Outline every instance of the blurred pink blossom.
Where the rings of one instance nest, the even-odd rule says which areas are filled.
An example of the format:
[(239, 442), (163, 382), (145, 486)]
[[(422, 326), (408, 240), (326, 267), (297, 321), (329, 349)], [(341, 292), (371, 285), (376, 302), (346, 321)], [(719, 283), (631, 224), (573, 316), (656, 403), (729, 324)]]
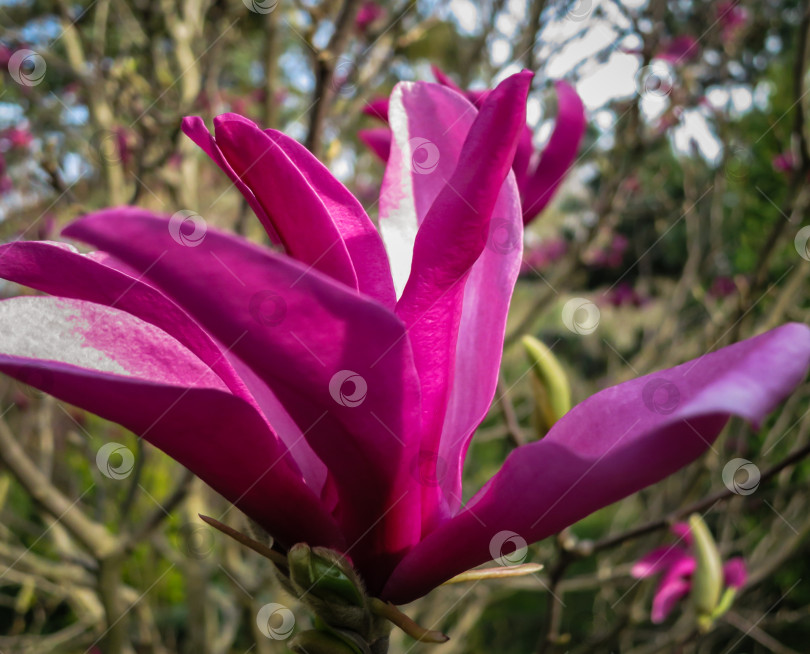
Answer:
[(544, 240), (535, 246), (527, 247), (524, 253), (521, 265), (521, 274), (529, 274), (535, 270), (542, 270), (563, 257), (568, 252), (568, 243), (564, 238), (560, 237)]
[(697, 41), (692, 35), (682, 35), (673, 38), (665, 42), (660, 50), (656, 53), (655, 58), (668, 62), (674, 65), (685, 64), (698, 58), (700, 54), (700, 49)]
[(385, 15), (385, 9), (378, 4), (373, 0), (367, 0), (361, 7), (358, 12), (355, 19), (355, 25), (358, 32), (365, 32), (372, 24)]
[[(679, 537), (678, 543), (668, 546), (662, 546), (651, 551), (635, 563), (631, 571), (632, 576), (639, 579), (662, 573), (654, 596), (651, 615), (652, 623), (662, 623), (672, 611), (678, 602), (688, 594), (691, 589), (691, 578), (696, 569), (697, 561), (691, 550), (693, 540), (688, 523), (678, 523), (672, 526), (672, 532)], [(744, 585), (747, 577), (747, 572), (744, 560), (739, 557), (728, 560), (723, 567), (726, 587), (738, 589)], [(687, 547), (680, 545), (681, 540)]]
[(717, 6), (717, 19), (722, 28), (723, 40), (734, 39), (743, 29), (748, 21), (749, 17), (747, 9), (741, 6), (739, 0), (728, 0), (719, 3)]

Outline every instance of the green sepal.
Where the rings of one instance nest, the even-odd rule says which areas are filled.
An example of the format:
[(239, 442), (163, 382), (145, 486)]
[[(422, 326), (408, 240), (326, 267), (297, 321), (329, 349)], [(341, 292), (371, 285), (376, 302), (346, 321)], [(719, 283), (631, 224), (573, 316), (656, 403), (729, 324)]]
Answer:
[(320, 547), (312, 548), (302, 542), (293, 546), (288, 553), (292, 581), (308, 593), (312, 593), (325, 600), (361, 607), (365, 604), (361, 581), (343, 556), (335, 551)]

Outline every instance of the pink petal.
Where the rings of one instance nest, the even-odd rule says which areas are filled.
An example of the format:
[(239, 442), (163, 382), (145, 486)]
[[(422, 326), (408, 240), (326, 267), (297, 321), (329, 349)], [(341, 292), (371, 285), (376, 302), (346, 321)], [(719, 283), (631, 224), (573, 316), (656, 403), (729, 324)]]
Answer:
[(364, 114), (381, 120), (387, 123), (388, 121), (389, 101), (387, 97), (382, 97), (370, 101), (362, 110)]
[(227, 160), (234, 170), (253, 192), (272, 222), (288, 254), (302, 262), (327, 274), (354, 289), (358, 288), (357, 276), (345, 243), (326, 206), (311, 183), (274, 139), (249, 120), (235, 114), (224, 114), (215, 119), (216, 142)]
[[(528, 542), (539, 540), (564, 528), (596, 510), (656, 482), (683, 467), (707, 449), (732, 414), (757, 424), (804, 379), (810, 360), (810, 329), (804, 325), (792, 323), (665, 371), (642, 377), (599, 392), (573, 409), (560, 420), (543, 440), (518, 448), (507, 459), (503, 467), (457, 516), (438, 527), (404, 558), (385, 587), (384, 598), (400, 603), (412, 600), (448, 578), (490, 559), (490, 539), (502, 530), (513, 530)], [(649, 400), (650, 388), (668, 384), (677, 404), (661, 408)]]
[(266, 134), (279, 146), (309, 184), (333, 222), (349, 254), (358, 280), (359, 290), (390, 308), (394, 307), (396, 301), (389, 264), (382, 240), (377, 230), (360, 203), (345, 186), (334, 177), (327, 168), (302, 145), (278, 131), (267, 129)]
[(271, 393), (264, 382), (245, 384), (244, 371), (237, 372), (227, 353), (187, 314), (159, 291), (142, 280), (136, 271), (130, 269), (124, 264), (100, 253), (82, 255), (66, 244), (22, 241), (0, 246), (0, 277), (56, 296), (79, 299), (117, 308), (160, 328), (175, 338), (192, 352), (223, 380), (231, 392), (259, 408), (274, 427), (279, 430), (285, 443), (293, 446), (292, 457), (311, 487), (318, 492), (325, 486), (327, 469), (300, 437), (300, 430), (290, 429), (292, 422), (274, 398), (267, 396)]
[(462, 95), (466, 95), (466, 92), (462, 89), (446, 74), (436, 65), (431, 65), (431, 70), (438, 83)]
[(687, 546), (691, 546), (693, 540), (690, 527), (688, 523), (684, 522), (679, 522), (672, 525), (670, 531), (684, 541)]
[(271, 241), (279, 244), (280, 239), (270, 218), (256, 197), (253, 191), (233, 169), (224, 156), (218, 145), (206, 126), (202, 118), (195, 116), (183, 118), (182, 129), (185, 134), (213, 160), (230, 179), (246, 200), (264, 227)]
[(555, 84), (558, 101), (558, 112), (553, 133), (539, 160), (535, 169), (529, 176), (521, 190), (523, 197), (523, 213), (524, 223), (528, 223), (544, 209), (553, 197), (575, 160), (586, 127), (584, 107), (574, 88), (564, 81), (559, 81)]
[(382, 161), (387, 161), (390, 155), (391, 143), (392, 139), (390, 129), (386, 127), (382, 128), (375, 128), (358, 130), (358, 138), (364, 142)]
[[(392, 107), (392, 126), (402, 154), (427, 129), (432, 136), (451, 115), (458, 123), (433, 148), (455, 169), (447, 178), (441, 172), (422, 194), (415, 177), (434, 177), (436, 170), (421, 174), (418, 168), (406, 169), (401, 157), (386, 173), (386, 184), (398, 181), (403, 195), (413, 190), (413, 198), (405, 198), (404, 208), (410, 200), (411, 222), (425, 215), (414, 241), (412, 270), (396, 309), (408, 328), (421, 383), (423, 419), (422, 451), (446, 457), (451, 483), (455, 485), (467, 434), (481, 420), (491, 400), (501, 353), (501, 339), (496, 335), (505, 328), (505, 310), (520, 264), (521, 232), (517, 218), (517, 204), (509, 205), (509, 190), (502, 192), (525, 120), (526, 99), (532, 75), (526, 71), (508, 78), (491, 95), (467, 131), (462, 124), (465, 115), (473, 117), (476, 111), (470, 106), (461, 111), (463, 98), (434, 85), (418, 84), (401, 88), (409, 133), (397, 134)], [(450, 411), (455, 440), (442, 453), (442, 433), (456, 366), (463, 366), (464, 376), (458, 376), (456, 404)], [(423, 523), (438, 518), (442, 493), (438, 485), (430, 484), (423, 487)], [(429, 210), (423, 212), (425, 199), (439, 190)], [(420, 95), (426, 97), (430, 106), (414, 107)], [(468, 316), (461, 336), (462, 309)], [(481, 266), (471, 277), (471, 268), (481, 259)], [(403, 177), (392, 179), (389, 171), (398, 171)], [(497, 240), (505, 237), (493, 230), (505, 231), (506, 245)], [(497, 207), (506, 211), (494, 217)], [(476, 280), (465, 289), (468, 278)], [(462, 355), (456, 358), (457, 346)]]
[[(47, 297), (19, 297), (0, 302), (0, 371), (130, 429), (183, 464), (288, 545), (308, 538), (340, 548), (342, 540), (331, 517), (321, 510), (316, 496), (287, 464), (284, 448), (253, 407), (225, 390), (221, 381), (195, 356), (165, 332), (122, 311), (82, 301)], [(274, 497), (285, 497), (285, 502), (267, 501)]]
[(744, 559), (740, 557), (735, 557), (727, 561), (724, 566), (725, 585), (734, 588), (738, 589), (745, 585), (747, 578), (747, 568)]
[[(179, 245), (170, 237), (168, 220), (132, 207), (99, 211), (71, 224), (63, 233), (102, 248), (142, 272), (157, 287), (176, 302), (266, 383), (302, 430), (308, 442), (333, 474), (340, 496), (340, 518), (350, 542), (356, 541), (376, 523), (375, 531), (350, 553), (354, 560), (371, 557), (375, 548), (382, 552), (400, 552), (419, 538), (419, 485), (411, 470), (418, 446), (419, 422), (419, 389), (408, 338), (401, 320), (381, 305), (301, 263), (212, 228), (195, 248)], [(344, 403), (340, 376), (347, 372), (359, 375), (367, 387), (358, 404)], [(261, 312), (264, 303), (268, 303), (269, 316)], [(346, 396), (354, 396), (353, 390), (346, 387)]]
[(687, 595), (691, 587), (690, 582), (682, 579), (673, 579), (666, 582), (661, 582), (654, 596), (651, 617), (652, 622), (658, 624), (664, 622), (679, 600)]
[(631, 576), (638, 578), (644, 578), (658, 574), (667, 570), (685, 558), (691, 558), (690, 552), (676, 545), (671, 545), (654, 549), (636, 562), (631, 569)]

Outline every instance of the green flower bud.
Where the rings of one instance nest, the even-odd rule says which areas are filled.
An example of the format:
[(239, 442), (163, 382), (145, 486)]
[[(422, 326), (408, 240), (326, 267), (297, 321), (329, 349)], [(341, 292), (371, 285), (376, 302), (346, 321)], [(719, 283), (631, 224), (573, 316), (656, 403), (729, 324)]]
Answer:
[(538, 421), (538, 431), (542, 437), (571, 407), (571, 392), (568, 378), (559, 362), (548, 347), (539, 340), (529, 335), (523, 337), (522, 342), (532, 365), (532, 383), (536, 405), (536, 413)]
[(689, 524), (693, 539), (693, 548), (696, 561), (696, 568), (692, 578), (691, 600), (697, 612), (699, 629), (706, 632), (711, 626), (715, 613), (719, 606), (724, 584), (724, 577), (722, 561), (715, 542), (707, 526), (699, 515), (693, 514), (689, 519)]

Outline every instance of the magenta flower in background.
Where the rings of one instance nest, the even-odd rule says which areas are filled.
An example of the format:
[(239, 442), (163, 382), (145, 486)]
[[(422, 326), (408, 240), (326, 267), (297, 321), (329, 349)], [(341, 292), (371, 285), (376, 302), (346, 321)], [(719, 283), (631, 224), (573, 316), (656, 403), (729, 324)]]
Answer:
[(385, 16), (385, 9), (373, 0), (366, 0), (361, 6), (356, 15), (355, 20), (355, 26), (358, 32), (364, 32), (373, 24), (380, 19)]
[(739, 0), (729, 0), (718, 3), (716, 11), (717, 19), (722, 28), (723, 40), (735, 39), (743, 30), (748, 21), (749, 17), (747, 9), (740, 4)]
[(33, 136), (27, 127), (11, 127), (0, 132), (0, 149), (6, 150), (21, 149), (27, 148), (33, 140)]
[[(528, 223), (539, 215), (552, 199), (575, 160), (586, 126), (584, 108), (581, 100), (572, 86), (562, 80), (555, 83), (557, 96), (558, 110), (555, 126), (549, 141), (542, 152), (535, 152), (532, 143), (532, 130), (526, 125), (521, 132), (512, 168), (515, 174), (522, 205), (524, 225)], [(388, 159), (391, 141), (391, 130), (384, 128), (359, 130), (358, 135), (383, 161)], [(444, 73), (434, 65), (433, 73), (439, 83), (463, 96), (478, 109), (492, 91), (463, 91)], [(388, 99), (373, 100), (363, 111), (368, 115), (389, 123)]]
[(535, 245), (529, 246), (524, 250), (523, 261), (521, 268), (521, 274), (530, 274), (534, 271), (539, 271), (548, 268), (550, 265), (564, 257), (569, 248), (568, 243), (565, 238), (559, 237), (543, 240)]
[(681, 35), (671, 39), (663, 44), (659, 51), (655, 54), (655, 58), (668, 62), (674, 65), (681, 65), (692, 61), (698, 58), (700, 54), (700, 50), (698, 42), (692, 35)]
[[(662, 574), (654, 596), (650, 620), (655, 623), (663, 623), (679, 601), (690, 592), (692, 585), (691, 579), (696, 569), (697, 561), (691, 550), (693, 539), (689, 525), (685, 523), (678, 523), (672, 526), (672, 531), (680, 540), (674, 545), (654, 549), (634, 564), (630, 574), (639, 579)], [(740, 556), (727, 560), (723, 566), (724, 585), (728, 588), (739, 589), (745, 584), (747, 573), (745, 562)]]
[(359, 202), (303, 146), (276, 130), (263, 130), (237, 114), (218, 116), (212, 136), (200, 118), (187, 118), (183, 129), (232, 179), (279, 248), (264, 247), (210, 226), (188, 210), (166, 217), (133, 206), (100, 211), (73, 222), (63, 233), (100, 249), (85, 256), (63, 243), (17, 242), (0, 247), (0, 276), (52, 295), (0, 301), (0, 371), (128, 428), (185, 465), (287, 547), (299, 541), (334, 548), (349, 557), (373, 595), (398, 603), (411, 601), (458, 573), (501, 556), (503, 544), (541, 540), (597, 510), (671, 474), (703, 453), (733, 414), (758, 424), (804, 378), (810, 361), (810, 328), (792, 323), (676, 367), (603, 390), (570, 410), (542, 440), (515, 449), (495, 476), (466, 503), (462, 503), (462, 472), (469, 441), (494, 399), (508, 308), (522, 256), (523, 214), (512, 164), (525, 130), (525, 107), (532, 75), (525, 72), (506, 79), (475, 108), (464, 96), (440, 84), (400, 83), (391, 94), (389, 113), (392, 137), (380, 202), (381, 239)]
[(0, 196), (12, 189), (12, 183), (10, 179), (7, 174), (7, 163), (4, 155), (0, 151)]

